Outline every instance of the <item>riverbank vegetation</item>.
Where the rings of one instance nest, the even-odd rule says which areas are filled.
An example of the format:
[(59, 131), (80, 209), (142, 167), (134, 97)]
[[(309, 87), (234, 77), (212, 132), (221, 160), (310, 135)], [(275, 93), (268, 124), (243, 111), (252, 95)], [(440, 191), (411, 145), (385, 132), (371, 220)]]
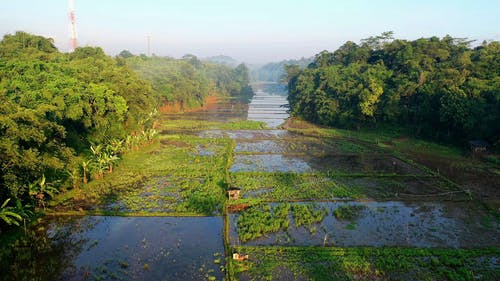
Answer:
[[(112, 146), (115, 141), (130, 139), (153, 128), (154, 112), (158, 104), (158, 99), (148, 82), (141, 79), (127, 67), (118, 65), (115, 59), (108, 56), (99, 48), (87, 47), (79, 48), (70, 54), (60, 53), (55, 47), (52, 40), (18, 31), (15, 35), (6, 35), (0, 43), (0, 156), (0, 165), (2, 169), (0, 197), (1, 201), (11, 198), (12, 206), (27, 205), (45, 207), (45, 201), (64, 189), (75, 187), (86, 180), (92, 174), (97, 178), (106, 170), (112, 171), (112, 162), (116, 160), (119, 153)], [(90, 162), (86, 159), (94, 157)]]
[(474, 48), (470, 47), (471, 41), (449, 37), (439, 38), (435, 37), (418, 39), (413, 41), (393, 39), (392, 32), (386, 32), (379, 36), (371, 37), (358, 44), (349, 41), (334, 52), (322, 51), (307, 68), (302, 70), (296, 66), (287, 66), (287, 75), (291, 115), (319, 124), (348, 128), (372, 127), (385, 124), (407, 128), (411, 135), (454, 143), (463, 144), (472, 139), (485, 139), (493, 144), (497, 142), (500, 136), (497, 125), (500, 120), (500, 107), (499, 90), (500, 65), (497, 58), (500, 54), (500, 42), (485, 42)]
[(126, 64), (137, 73), (141, 77), (151, 83), (153, 89), (161, 98), (162, 104), (169, 103), (173, 105), (177, 104), (180, 111), (203, 106), (206, 99), (210, 96), (235, 97), (249, 99), (253, 94), (252, 90), (249, 85), (249, 71), (245, 64), (240, 64), (234, 68), (225, 65), (201, 61), (195, 55), (186, 55), (179, 59), (155, 56), (148, 57), (144, 55), (135, 56), (127, 51), (122, 51), (118, 57), (118, 62)]
[[(243, 64), (233, 68), (199, 61), (195, 56), (188, 55), (180, 59), (138, 56), (123, 51), (117, 58), (108, 57), (100, 47), (81, 47), (70, 53), (62, 53), (57, 50), (52, 39), (21, 32), (11, 35), (5, 35), (0, 44), (0, 165), (3, 171), (0, 180), (1, 229), (18, 224), (29, 216), (35, 207), (42, 209), (55, 205), (48, 202), (55, 197), (65, 198), (75, 195), (80, 199), (94, 196), (92, 186), (99, 186), (101, 191), (115, 189), (101, 187), (111, 182), (114, 169), (122, 158), (127, 158), (148, 146), (148, 151), (159, 145), (155, 140), (160, 130), (158, 116), (159, 107), (168, 102), (182, 104), (183, 108), (201, 107), (208, 96), (247, 98), (252, 93), (248, 83), (248, 70)], [(191, 189), (183, 212), (211, 213), (220, 208), (222, 190), (213, 194), (204, 189)], [(120, 173), (121, 184), (132, 183), (128, 188), (146, 180), (138, 173), (127, 177)], [(262, 124), (254, 122), (234, 122), (225, 126), (261, 128)], [(198, 199), (212, 200), (209, 207), (193, 207)], [(204, 181), (203, 186), (213, 185), (219, 178)], [(184, 160), (196, 160), (190, 150)], [(172, 157), (185, 157), (174, 153)], [(86, 209), (87, 205), (75, 204)]]
[(149, 215), (149, 213), (164, 215), (213, 215), (219, 213), (224, 203), (225, 197), (225, 169), (231, 153), (232, 142), (227, 139), (211, 139), (185, 135), (172, 134), (159, 136), (157, 141), (150, 146), (123, 155), (122, 160), (115, 173), (101, 180), (92, 182), (80, 189), (68, 192), (53, 202), (53, 208), (56, 213), (75, 213), (126, 215)]

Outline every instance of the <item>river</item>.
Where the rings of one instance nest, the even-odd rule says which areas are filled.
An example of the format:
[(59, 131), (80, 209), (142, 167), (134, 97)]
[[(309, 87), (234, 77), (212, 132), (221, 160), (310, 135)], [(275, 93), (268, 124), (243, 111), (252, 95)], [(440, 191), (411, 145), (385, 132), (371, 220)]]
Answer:
[[(325, 219), (314, 226), (315, 232), (308, 228), (298, 226), (243, 243), (238, 238), (237, 221), (239, 214), (229, 214), (230, 224), (228, 241), (234, 245), (340, 246), (347, 247), (355, 246), (456, 247), (500, 246), (498, 224), (493, 220), (485, 226), (473, 218), (490, 216), (482, 209), (473, 207), (468, 203), (420, 202), (364, 202), (369, 198), (379, 196), (377, 192), (394, 193), (424, 192), (435, 188), (442, 183), (417, 166), (402, 161), (387, 153), (371, 151), (369, 147), (343, 140), (331, 140), (294, 134), (278, 128), (289, 117), (286, 90), (279, 84), (262, 83), (253, 85), (255, 94), (248, 105), (234, 99), (219, 101), (216, 105), (201, 111), (163, 116), (161, 120), (188, 120), (228, 122), (246, 119), (265, 122), (267, 128), (263, 130), (223, 130), (219, 129), (181, 130), (184, 134), (193, 134), (203, 138), (231, 138), (235, 143), (229, 174), (249, 173), (255, 180), (240, 185), (243, 198), (298, 202), (313, 199), (320, 201), (316, 206), (326, 211)], [(54, 216), (44, 219), (41, 223), (29, 230), (30, 235), (19, 244), (18, 255), (11, 263), (11, 268), (0, 275), (7, 280), (221, 280), (226, 276), (223, 222), (223, 216), (184, 217)], [(334, 217), (334, 210), (345, 205), (364, 205), (355, 221), (345, 221)], [(337, 201), (338, 187), (356, 190), (360, 200), (345, 199), (352, 202)], [(336, 178), (321, 176), (332, 171), (344, 174), (363, 174), (360, 178), (348, 176)], [(257, 185), (258, 178), (250, 173), (257, 173), (266, 180)], [(279, 173), (290, 173), (290, 177), (282, 181)], [(209, 150), (199, 157), (212, 155)], [(319, 189), (329, 187), (329, 194)], [(233, 176), (231, 184), (239, 184)], [(174, 129), (166, 133), (179, 134)], [(300, 177), (304, 172), (309, 176)]]

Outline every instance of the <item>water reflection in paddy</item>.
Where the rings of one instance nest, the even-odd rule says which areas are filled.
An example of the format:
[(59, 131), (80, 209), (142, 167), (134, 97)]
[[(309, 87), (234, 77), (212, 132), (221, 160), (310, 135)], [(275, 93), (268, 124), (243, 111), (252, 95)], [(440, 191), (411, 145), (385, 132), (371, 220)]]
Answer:
[(222, 236), (222, 219), (218, 217), (193, 218), (189, 217), (90, 217), (70, 217), (53, 219), (48, 223), (47, 234), (52, 243), (62, 245), (65, 253), (64, 258), (69, 260), (69, 266), (62, 270), (61, 280), (83, 280), (91, 277), (96, 280), (108, 280), (112, 279), (127, 280), (206, 280), (208, 276), (213, 276), (220, 280), (223, 276), (220, 266), (224, 266), (224, 250)]
[(285, 119), (289, 117), (288, 108), (288, 103), (286, 95), (275, 94), (271, 93), (258, 89), (253, 97), (248, 109), (247, 119), (252, 120), (265, 122), (268, 127), (272, 128), (276, 128), (283, 123)]
[[(316, 208), (325, 209), (327, 213), (321, 223), (297, 227), (294, 222), (292, 211), (289, 216), (291, 222), (287, 231), (282, 230), (276, 233), (270, 233), (262, 237), (242, 243), (238, 238), (237, 229), (237, 222), (239, 214), (231, 214), (231, 242), (235, 245), (274, 245), (317, 246), (321, 245), (342, 247), (365, 246), (448, 247), (475, 247), (500, 246), (500, 227), (493, 216), (484, 209), (473, 202), (455, 203), (419, 202), (411, 203), (391, 201), (387, 202), (350, 202), (346, 203), (332, 202), (322, 202), (314, 203)], [(333, 211), (342, 206), (362, 206), (358, 215), (351, 219), (336, 218)], [(481, 218), (489, 223), (481, 222), (476, 218)]]

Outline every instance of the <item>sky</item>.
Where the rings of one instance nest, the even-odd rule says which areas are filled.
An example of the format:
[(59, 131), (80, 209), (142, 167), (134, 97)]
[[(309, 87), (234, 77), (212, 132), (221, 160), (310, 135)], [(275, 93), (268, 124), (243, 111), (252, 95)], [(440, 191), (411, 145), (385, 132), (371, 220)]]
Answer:
[[(218, 55), (227, 55), (244, 62), (254, 64), (313, 56), (323, 50), (333, 51), (349, 40), (358, 43), (361, 39), (377, 35), (385, 31), (393, 31), (396, 38), (413, 40), (418, 38), (435, 36), (442, 37), (448, 34), (454, 37), (478, 40), (500, 40), (500, 0), (308, 0), (304, 1), (292, 0), (74, 0), (79, 46), (101, 46), (109, 55), (115, 55), (126, 49), (135, 54), (148, 53), (147, 37), (151, 38), (151, 53), (162, 56), (180, 57), (185, 54), (193, 54), (201, 58)], [(69, 50), (68, 0), (0, 0), (0, 36), (20, 30), (54, 39), (57, 47), (64, 52)]]

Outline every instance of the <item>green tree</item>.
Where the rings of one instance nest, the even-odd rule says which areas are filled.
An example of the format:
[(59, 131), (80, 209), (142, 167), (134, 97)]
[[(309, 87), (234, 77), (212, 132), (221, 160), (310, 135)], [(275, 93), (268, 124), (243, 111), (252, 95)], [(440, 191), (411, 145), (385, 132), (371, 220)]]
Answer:
[(291, 114), (317, 123), (345, 127), (353, 127), (368, 126), (383, 122), (410, 128), (416, 135), (439, 140), (464, 142), (468, 139), (484, 138), (493, 142), (498, 140), (500, 133), (496, 128), (499, 121), (500, 79), (500, 67), (498, 59), (500, 52), (500, 44), (496, 42), (485, 43), (471, 50), (470, 40), (448, 36), (442, 37), (421, 38), (413, 41), (393, 40), (393, 33), (389, 32), (362, 40), (361, 46), (349, 41), (332, 53), (324, 51), (318, 54), (307, 69), (291, 68), (287, 69), (287, 76)]

